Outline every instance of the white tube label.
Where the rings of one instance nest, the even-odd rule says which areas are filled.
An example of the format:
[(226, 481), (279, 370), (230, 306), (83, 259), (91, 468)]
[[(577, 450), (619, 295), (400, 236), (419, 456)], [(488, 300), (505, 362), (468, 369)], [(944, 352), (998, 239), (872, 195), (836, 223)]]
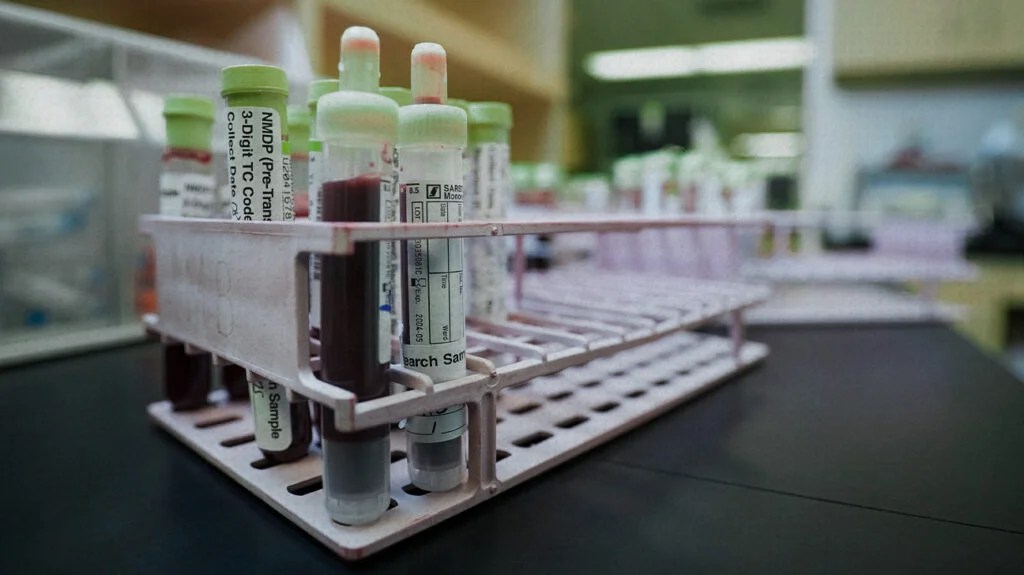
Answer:
[(212, 175), (182, 172), (161, 173), (160, 180), (160, 215), (166, 215), (188, 217), (214, 217), (216, 204), (215, 185), (215, 179)]
[(287, 399), (284, 387), (274, 382), (258, 376), (251, 376), (250, 383), (250, 395), (253, 411), (256, 442), (259, 448), (269, 451), (282, 451), (288, 448), (292, 442), (292, 428), (290, 416), (290, 405)]
[[(493, 321), (504, 321), (507, 317), (506, 295), (508, 282), (507, 265), (507, 252), (504, 238), (473, 238), (469, 240), (468, 265), (471, 272), (469, 292), (470, 298), (469, 315)], [(506, 217), (509, 197), (512, 193), (509, 162), (509, 145), (502, 143), (484, 143), (475, 147), (472, 160), (474, 188), (468, 199), (470, 218), (484, 220), (500, 220)]]
[(422, 443), (434, 443), (446, 441), (460, 437), (463, 433), (467, 426), (467, 410), (465, 404), (454, 406), (408, 418), (406, 425), (406, 432), (415, 437), (415, 441)]
[(508, 198), (511, 193), (509, 150), (508, 144), (500, 143), (484, 143), (477, 146), (474, 154), (475, 190), (470, 202), (470, 217), (474, 219), (504, 219), (507, 213)]
[[(465, 376), (465, 319), (463, 275), (463, 239), (448, 239), (412, 240), (407, 243), (408, 282), (405, 286), (409, 311), (408, 322), (404, 327), (408, 334), (408, 343), (403, 346), (403, 363), (405, 367), (424, 373), (439, 382)], [(463, 222), (463, 184), (459, 181), (419, 181), (400, 184), (405, 195), (407, 221), (411, 223)]]
[[(400, 308), (403, 296), (401, 272), (400, 242), (390, 242), (391, 253), (390, 260), (390, 268), (391, 289), (390, 293), (391, 325), (391, 336), (398, 338), (402, 338), (402, 314)], [(400, 209), (400, 199), (398, 191), (399, 171), (399, 157), (397, 148), (393, 148), (392, 153), (393, 168), (392, 185), (390, 222), (397, 222), (401, 220)], [(401, 363), (401, 345), (392, 351), (391, 363)]]
[(278, 221), (294, 219), (294, 201), (289, 178), (287, 148), (282, 142), (280, 117), (275, 109), (264, 107), (229, 107), (226, 111), (228, 180), (231, 192), (231, 207), (232, 219), (239, 221)]
[[(379, 301), (378, 346), (378, 362), (383, 363), (390, 363), (391, 358), (392, 308), (392, 287), (393, 275), (392, 270), (394, 258), (393, 242), (380, 242), (379, 269), (380, 286)], [(394, 182), (389, 175), (381, 175), (380, 184), (381, 199), (380, 204), (380, 221), (384, 222), (393, 221), (394, 205)]]
[[(321, 151), (322, 145), (318, 140), (310, 140), (308, 184), (309, 206), (309, 220), (314, 221), (322, 221), (322, 213), (321, 191), (322, 180), (321, 167), (322, 157)], [(309, 322), (311, 328), (319, 329), (321, 312), (320, 275), (320, 257), (316, 254), (310, 254), (310, 296), (309, 301), (310, 305)]]

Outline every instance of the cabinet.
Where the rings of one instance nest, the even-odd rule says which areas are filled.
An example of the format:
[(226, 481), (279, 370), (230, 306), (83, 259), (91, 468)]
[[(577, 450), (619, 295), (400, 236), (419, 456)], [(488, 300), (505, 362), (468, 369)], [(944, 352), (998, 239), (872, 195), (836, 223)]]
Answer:
[(877, 78), (881, 77), (990, 72), (1024, 72), (1024, 3), (1019, 0), (831, 0), (836, 2), (834, 59), (835, 73), (838, 78)]

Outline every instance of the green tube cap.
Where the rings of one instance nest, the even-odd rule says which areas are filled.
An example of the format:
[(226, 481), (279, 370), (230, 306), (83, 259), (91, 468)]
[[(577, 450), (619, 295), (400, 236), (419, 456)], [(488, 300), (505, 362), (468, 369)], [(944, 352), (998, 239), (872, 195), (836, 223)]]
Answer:
[(466, 100), (462, 99), (453, 98), (449, 98), (446, 104), (453, 106), (458, 107), (462, 109), (468, 113), (470, 102)]
[(311, 116), (308, 106), (300, 105), (289, 105), (287, 108), (287, 118), (289, 134), (289, 140), (292, 154), (306, 154), (309, 150), (309, 143)]
[(222, 86), (221, 95), (225, 97), (234, 94), (250, 92), (268, 92), (288, 95), (288, 84), (286, 74), (281, 68), (267, 65), (239, 65), (222, 68)]
[(164, 103), (163, 115), (166, 121), (167, 146), (173, 148), (206, 151), (211, 150), (212, 132), (214, 113), (214, 104), (209, 98), (193, 95), (180, 94), (166, 96)]
[(510, 129), (513, 124), (512, 109), (509, 104), (501, 102), (471, 102), (468, 107), (468, 120), (470, 125), (489, 125), (504, 129)]
[(379, 90), (379, 94), (389, 98), (400, 106), (412, 105), (412, 94), (409, 89), (401, 87), (381, 87)]
[(320, 79), (312, 81), (309, 85), (307, 104), (316, 104), (320, 97), (326, 94), (335, 92), (339, 90), (339, 81), (336, 79)]
[(174, 94), (166, 96), (164, 101), (163, 116), (167, 118), (175, 116), (186, 116), (201, 119), (206, 119), (212, 121), (214, 117), (214, 104), (212, 100), (203, 96), (186, 94)]

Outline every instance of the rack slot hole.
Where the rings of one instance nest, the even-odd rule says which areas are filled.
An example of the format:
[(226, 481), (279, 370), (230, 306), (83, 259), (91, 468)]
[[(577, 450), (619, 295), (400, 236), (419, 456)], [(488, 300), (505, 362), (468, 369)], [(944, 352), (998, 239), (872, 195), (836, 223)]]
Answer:
[(221, 446), (230, 448), (234, 447), (255, 441), (255, 437), (254, 434), (248, 434), (240, 436), (227, 439), (220, 442)]
[(604, 413), (609, 412), (617, 408), (620, 404), (618, 402), (610, 401), (594, 407), (593, 409), (595, 412)]
[(513, 445), (524, 448), (532, 447), (552, 437), (552, 434), (544, 431), (538, 431), (513, 441)]
[(496, 457), (495, 459), (496, 463), (508, 458), (511, 454), (507, 451), (499, 449), (496, 452)]
[(520, 415), (528, 413), (533, 411), (539, 408), (541, 404), (532, 402), (517, 407), (508, 411), (513, 414)]
[(410, 483), (402, 487), (402, 490), (406, 493), (413, 496), (422, 496), (427, 494), (431, 492), (422, 489)]
[(319, 490), (323, 488), (323, 480), (322, 476), (317, 476), (292, 484), (287, 487), (288, 492), (294, 495), (303, 496)]
[(400, 461), (406, 458), (406, 453), (401, 450), (393, 450), (390, 454), (390, 462), (393, 463)]
[(661, 379), (654, 382), (653, 381), (653, 385), (658, 386), (663, 386), (668, 384), (670, 380), (666, 379)]
[(205, 429), (229, 423), (235, 421), (241, 420), (241, 417), (237, 415), (225, 415), (216, 417), (201, 421), (195, 423), (195, 427), (201, 429)]
[(581, 387), (588, 388), (592, 388), (597, 386), (601, 383), (600, 380), (590, 380), (592, 381), (588, 381), (581, 384)]
[(281, 462), (266, 458), (262, 458), (252, 462), (251, 465), (254, 469), (263, 470), (278, 466)]
[(646, 391), (641, 389), (637, 389), (625, 394), (625, 397), (630, 398), (638, 398), (646, 394)]
[(562, 429), (570, 429), (588, 421), (589, 419), (588, 417), (580, 415), (576, 415), (558, 422), (554, 425)]
[(561, 401), (573, 395), (573, 391), (565, 391), (557, 393), (547, 396), (547, 399), (554, 401)]

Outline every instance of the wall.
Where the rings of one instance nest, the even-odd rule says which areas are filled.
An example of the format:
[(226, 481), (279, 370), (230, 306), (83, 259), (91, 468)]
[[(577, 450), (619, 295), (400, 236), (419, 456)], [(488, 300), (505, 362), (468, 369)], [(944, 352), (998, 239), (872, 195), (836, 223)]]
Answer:
[(972, 158), (985, 131), (997, 120), (1018, 115), (1024, 108), (1024, 82), (1004, 80), (959, 80), (947, 76), (915, 81), (905, 80), (880, 86), (838, 86), (834, 80), (832, 59), (835, 7), (837, 0), (807, 0), (805, 32), (815, 45), (816, 55), (812, 64), (806, 71), (803, 96), (804, 126), (807, 150), (804, 160), (801, 187), (803, 205), (809, 207), (850, 207), (853, 197), (855, 177), (859, 167), (880, 164), (904, 143), (910, 134), (918, 134), (931, 152), (944, 158), (965, 162)]

